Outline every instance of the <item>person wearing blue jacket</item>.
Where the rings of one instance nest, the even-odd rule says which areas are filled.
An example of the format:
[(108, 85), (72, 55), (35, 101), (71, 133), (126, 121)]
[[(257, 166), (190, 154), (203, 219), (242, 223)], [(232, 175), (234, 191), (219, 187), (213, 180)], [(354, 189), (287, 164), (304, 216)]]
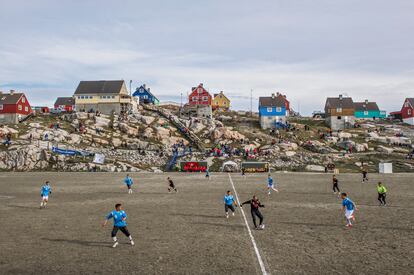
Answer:
[(113, 219), (114, 224), (113, 229), (111, 233), (111, 236), (113, 240), (113, 248), (117, 247), (119, 243), (116, 236), (118, 231), (120, 230), (123, 234), (129, 238), (131, 245), (135, 245), (131, 235), (128, 230), (126, 221), (127, 217), (126, 213), (122, 208), (122, 204), (117, 204), (115, 205), (115, 209), (108, 214), (102, 226), (105, 227), (110, 219)]
[(47, 206), (49, 196), (52, 192), (51, 187), (49, 181), (46, 181), (44, 185), (41, 187), (41, 191), (40, 193), (42, 200), (40, 206), (41, 209), (46, 207), (46, 204)]
[(132, 187), (133, 183), (134, 183), (132, 179), (129, 175), (128, 173), (124, 180), (124, 182), (126, 185), (128, 189), (128, 194), (132, 194), (133, 190), (132, 192)]

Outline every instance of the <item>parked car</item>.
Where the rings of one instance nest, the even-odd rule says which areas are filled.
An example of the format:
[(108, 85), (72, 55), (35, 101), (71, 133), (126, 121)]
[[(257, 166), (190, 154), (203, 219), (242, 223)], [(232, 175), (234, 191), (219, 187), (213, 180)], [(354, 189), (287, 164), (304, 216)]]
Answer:
[(54, 115), (64, 113), (67, 111), (65, 109), (59, 108), (51, 108), (50, 110), (50, 114), (56, 114)]

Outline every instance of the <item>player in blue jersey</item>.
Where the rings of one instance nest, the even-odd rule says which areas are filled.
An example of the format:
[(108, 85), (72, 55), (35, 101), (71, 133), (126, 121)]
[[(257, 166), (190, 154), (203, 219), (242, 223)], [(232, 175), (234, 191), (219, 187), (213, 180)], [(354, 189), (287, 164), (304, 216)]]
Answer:
[(40, 206), (40, 208), (45, 208), (48, 202), (49, 195), (52, 193), (49, 181), (46, 181), (44, 185), (41, 187), (41, 191), (40, 193), (42, 200)]
[(132, 237), (127, 228), (127, 224), (126, 222), (127, 216), (124, 210), (122, 210), (122, 205), (120, 204), (116, 204), (115, 206), (115, 210), (111, 211), (106, 217), (106, 219), (102, 226), (105, 227), (108, 221), (108, 220), (113, 219), (114, 224), (113, 229), (111, 233), (111, 236), (113, 240), (113, 248), (117, 247), (119, 243), (118, 243), (116, 235), (117, 235), (118, 230), (119, 230), (123, 233), (129, 238), (131, 245), (134, 245), (134, 241), (133, 241)]
[(226, 218), (229, 218), (229, 208), (232, 212), (233, 217), (235, 214), (235, 207), (237, 207), (237, 204), (230, 190), (228, 190), (225, 195), (224, 198), (224, 205)]
[(272, 190), (276, 192), (279, 192), (278, 189), (275, 188), (274, 182), (272, 177), (271, 174), (268, 174), (268, 186), (267, 184), (268, 195), (270, 196)]
[(348, 197), (346, 193), (342, 193), (341, 195), (342, 201), (342, 209), (345, 213), (345, 217), (347, 222), (346, 226), (348, 227), (352, 227), (352, 223), (351, 220), (354, 221), (355, 221), (354, 211), (357, 210), (356, 204), (350, 199)]
[(206, 179), (210, 180), (210, 174), (209, 169), (206, 169), (205, 174), (206, 172), (205, 177)]
[(124, 180), (124, 182), (126, 185), (128, 189), (128, 194), (132, 194), (133, 190), (132, 192), (132, 187), (133, 183), (134, 183), (132, 179), (129, 175), (128, 173)]

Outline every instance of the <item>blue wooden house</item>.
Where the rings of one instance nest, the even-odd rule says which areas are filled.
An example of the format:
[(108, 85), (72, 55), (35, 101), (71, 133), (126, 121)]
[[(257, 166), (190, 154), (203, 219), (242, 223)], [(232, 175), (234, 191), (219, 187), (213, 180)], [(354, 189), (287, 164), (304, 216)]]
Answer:
[(373, 120), (378, 119), (383, 119), (387, 116), (385, 111), (381, 111), (378, 106), (377, 103), (373, 102), (369, 102), (368, 100), (365, 100), (365, 102), (354, 102), (355, 112), (355, 118), (358, 119), (369, 119)]
[(159, 99), (152, 94), (149, 87), (145, 87), (147, 86), (144, 84), (143, 85), (136, 89), (136, 90), (133, 94), (134, 97), (139, 97), (139, 100), (140, 104), (150, 104), (159, 105), (160, 102)]
[(260, 124), (262, 129), (267, 129), (278, 128), (278, 126), (286, 124), (286, 117), (288, 116), (289, 112), (288, 108), (289, 104), (285, 96), (278, 94), (279, 95), (272, 94), (272, 97), (259, 97), (259, 114)]

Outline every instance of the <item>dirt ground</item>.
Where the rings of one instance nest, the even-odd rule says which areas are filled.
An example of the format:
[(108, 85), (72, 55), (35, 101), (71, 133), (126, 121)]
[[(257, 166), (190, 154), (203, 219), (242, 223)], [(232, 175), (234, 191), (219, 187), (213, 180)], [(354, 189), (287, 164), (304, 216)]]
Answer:
[[(229, 176), (225, 174), (213, 174), (210, 182), (201, 174), (133, 174), (135, 194), (128, 195), (122, 181), (125, 174), (97, 173), (0, 173), (0, 219), (2, 227), (0, 231), (0, 274), (183, 274), (263, 274), (239, 207), (235, 217), (224, 218), (223, 197), (226, 190), (232, 190)], [(246, 179), (237, 174), (230, 175), (241, 200), (248, 200), (255, 192), (266, 206), (262, 211), (265, 218), (265, 230), (252, 232), (267, 274), (411, 274), (414, 269), (414, 183), (412, 174), (372, 175), (369, 183), (361, 184), (360, 175), (355, 174), (339, 175), (340, 188), (349, 194), (359, 207), (356, 224), (352, 229), (346, 229), (339, 198), (331, 193), (331, 175), (317, 174), (273, 174), (281, 192), (268, 197), (266, 193), (266, 174), (248, 175)], [(100, 226), (105, 216), (117, 202), (122, 203), (128, 215), (128, 227), (135, 240), (135, 247), (130, 246), (126, 237), (119, 234), (120, 245), (114, 250), (110, 236), (112, 223), (105, 228)], [(45, 180), (50, 180), (53, 190), (47, 209), (40, 210), (40, 187)], [(378, 207), (375, 183), (381, 179), (388, 188), (388, 207)], [(177, 194), (167, 194), (166, 176), (172, 176), (179, 190)], [(246, 205), (243, 209), (251, 226), (250, 208)]]

